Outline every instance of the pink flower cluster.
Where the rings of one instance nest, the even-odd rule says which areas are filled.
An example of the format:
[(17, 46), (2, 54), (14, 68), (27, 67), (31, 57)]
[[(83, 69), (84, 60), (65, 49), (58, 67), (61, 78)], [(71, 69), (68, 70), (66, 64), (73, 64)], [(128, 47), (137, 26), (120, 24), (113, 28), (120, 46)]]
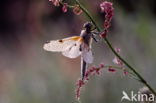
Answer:
[[(115, 56), (113, 60), (114, 64), (117, 64), (119, 67), (124, 68), (124, 67), (124, 63), (117, 57)], [(115, 48), (116, 51), (119, 55), (121, 51), (120, 48)], [(124, 75), (127, 75), (129, 73), (124, 69), (123, 70)]]
[(83, 80), (81, 79), (78, 80), (76, 84), (77, 85), (76, 92), (76, 97), (79, 101), (80, 97), (81, 88), (86, 84), (90, 77), (96, 74), (99, 75), (100, 73), (100, 71), (103, 67), (104, 69), (104, 64), (101, 64), (97, 67), (92, 67), (87, 70), (85, 76)]
[[(58, 6), (62, 5), (62, 10), (65, 14), (68, 10), (68, 6), (69, 7), (68, 3), (63, 3), (62, 0), (50, 0), (48, 1), (52, 2), (54, 6)], [(75, 5), (71, 8), (73, 8), (73, 13), (77, 15), (80, 15), (82, 12), (81, 7), (80, 9), (79, 5)]]
[(115, 72), (117, 71), (110, 66), (108, 69), (109, 72)]
[(104, 30), (101, 34), (100, 36), (103, 38), (105, 38), (107, 35), (108, 30), (111, 25), (111, 21), (114, 13), (114, 9), (111, 2), (108, 2), (106, 1), (100, 4), (101, 11), (105, 13), (105, 17), (104, 26)]
[(54, 6), (60, 6), (60, 0), (48, 0), (52, 2)]
[(68, 9), (68, 4), (66, 3), (64, 3), (62, 9), (63, 12), (66, 13)]
[[(113, 60), (113, 62), (121, 67), (125, 66), (124, 65), (124, 64), (119, 58), (115, 57)], [(119, 55), (121, 51), (120, 48), (115, 48), (116, 51)]]

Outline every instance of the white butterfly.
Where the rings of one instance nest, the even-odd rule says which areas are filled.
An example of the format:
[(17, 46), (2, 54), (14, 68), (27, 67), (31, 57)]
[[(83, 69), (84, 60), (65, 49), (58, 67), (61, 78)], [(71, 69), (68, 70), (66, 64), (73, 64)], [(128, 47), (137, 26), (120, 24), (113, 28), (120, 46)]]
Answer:
[(91, 46), (93, 34), (91, 31), (92, 24), (91, 23), (88, 23), (84, 24), (84, 26), (85, 29), (81, 31), (81, 32), (80, 36), (74, 36), (58, 40), (53, 40), (48, 43), (44, 44), (43, 48), (45, 49), (43, 50), (55, 52), (60, 52), (65, 56), (71, 58), (75, 58), (81, 55), (81, 73), (82, 79), (84, 78), (88, 62), (89, 64), (93, 62), (93, 57), (91, 49)]

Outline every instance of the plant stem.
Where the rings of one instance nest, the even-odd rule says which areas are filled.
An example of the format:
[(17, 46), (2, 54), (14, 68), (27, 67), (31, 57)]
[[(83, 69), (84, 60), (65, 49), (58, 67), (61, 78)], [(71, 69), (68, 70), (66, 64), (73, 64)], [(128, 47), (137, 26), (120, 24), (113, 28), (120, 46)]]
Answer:
[[(141, 82), (149, 88), (152, 93), (156, 96), (156, 92), (154, 90), (147, 82), (131, 65), (129, 65), (129, 63), (120, 56), (115, 50), (112, 45), (107, 38), (104, 38), (104, 40), (113, 53), (127, 66), (130, 70), (132, 70), (135, 75), (139, 78)], [(93, 23), (95, 27), (96, 27), (99, 32), (103, 31), (102, 30), (97, 24), (91, 15), (88, 11), (79, 1), (80, 0), (75, 0), (76, 2), (87, 16)]]

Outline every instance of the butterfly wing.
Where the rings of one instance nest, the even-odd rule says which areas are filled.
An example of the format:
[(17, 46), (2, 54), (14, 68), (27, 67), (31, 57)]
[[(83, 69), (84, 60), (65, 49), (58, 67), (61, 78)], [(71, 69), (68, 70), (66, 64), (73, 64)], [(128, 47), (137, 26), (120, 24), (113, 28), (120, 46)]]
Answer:
[(80, 55), (82, 55), (81, 60), (81, 72), (82, 80), (83, 80), (86, 72), (87, 66), (87, 64), (91, 64), (93, 61), (93, 57), (91, 49), (91, 45), (90, 47), (87, 45), (83, 43), (81, 46), (82, 50), (82, 54)]
[(91, 64), (93, 62), (93, 58), (92, 51), (90, 50), (85, 50), (83, 51), (82, 52), (82, 56), (85, 62)]
[(91, 49), (91, 43), (88, 45), (87, 46), (84, 42), (81, 46), (82, 50), (82, 57), (85, 62), (91, 64), (93, 61), (93, 55)]
[(47, 51), (58, 52), (62, 52), (63, 55), (70, 58), (74, 58), (78, 57), (81, 53), (80, 49), (80, 45), (81, 45), (83, 41), (82, 37), (78, 36), (74, 36), (72, 37), (71, 37), (59, 40), (53, 40), (48, 43), (44, 44), (43, 48), (45, 48), (43, 49)]
[(65, 51), (62, 52), (63, 55), (70, 58), (75, 58), (79, 56), (80, 55), (81, 55), (80, 47), (81, 43), (82, 42), (76, 41), (75, 43), (69, 44), (71, 45), (67, 47)]

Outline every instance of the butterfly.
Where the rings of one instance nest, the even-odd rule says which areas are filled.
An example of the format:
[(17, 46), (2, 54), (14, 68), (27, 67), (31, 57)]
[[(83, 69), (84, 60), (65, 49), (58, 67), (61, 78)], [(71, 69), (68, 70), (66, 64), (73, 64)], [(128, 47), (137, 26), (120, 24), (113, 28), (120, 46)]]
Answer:
[(91, 64), (93, 61), (93, 55), (91, 49), (92, 40), (93, 38), (96, 42), (97, 41), (94, 36), (96, 35), (92, 32), (92, 26), (93, 26), (91, 22), (86, 22), (88, 23), (85, 23), (83, 27), (85, 29), (81, 30), (80, 36), (74, 36), (62, 39), (57, 40), (53, 40), (43, 45), (44, 50), (54, 52), (60, 52), (65, 56), (71, 58), (78, 58), (76, 57), (81, 56), (81, 76), (82, 80), (84, 79), (87, 67), (87, 64)]

